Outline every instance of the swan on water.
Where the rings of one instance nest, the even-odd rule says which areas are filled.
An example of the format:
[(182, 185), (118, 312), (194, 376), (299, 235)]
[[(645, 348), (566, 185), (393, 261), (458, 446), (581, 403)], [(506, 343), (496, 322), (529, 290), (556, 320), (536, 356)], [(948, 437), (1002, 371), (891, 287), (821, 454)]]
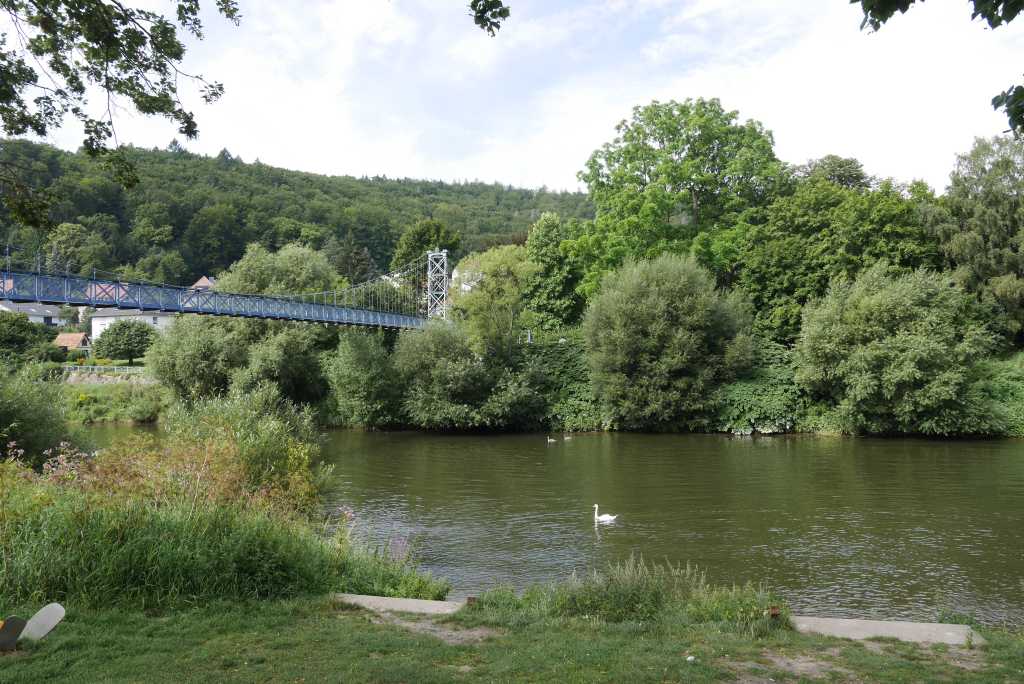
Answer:
[(556, 442), (556, 440), (550, 436), (548, 436), (547, 439), (547, 443), (551, 444)]
[(568, 441), (572, 440), (572, 435), (564, 435), (563, 438), (564, 441)]
[(599, 514), (599, 509), (598, 504), (594, 504), (594, 517), (595, 523), (611, 523), (615, 521), (618, 515), (603, 514)]

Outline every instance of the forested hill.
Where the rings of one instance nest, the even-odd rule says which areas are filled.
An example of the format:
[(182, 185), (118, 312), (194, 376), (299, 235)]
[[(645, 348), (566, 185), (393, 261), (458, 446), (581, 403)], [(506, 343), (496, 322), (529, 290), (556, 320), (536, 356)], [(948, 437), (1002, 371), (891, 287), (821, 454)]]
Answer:
[(256, 241), (272, 249), (293, 241), (340, 255), (367, 250), (376, 268), (386, 270), (401, 231), (419, 219), (434, 219), (462, 235), (462, 253), (524, 239), (529, 226), (544, 211), (554, 211), (565, 217), (592, 217), (593, 208), (586, 194), (524, 189), (477, 182), (457, 183), (404, 179), (327, 176), (276, 168), (258, 162), (246, 163), (223, 150), (216, 158), (191, 154), (173, 142), (166, 150), (130, 150), (140, 183), (128, 190), (120, 186), (101, 165), (81, 153), (68, 153), (46, 145), (10, 140), (0, 143), (0, 163), (13, 163), (30, 174), (33, 186), (47, 188), (55, 199), (51, 214), (56, 227), (48, 235), (15, 225), (0, 206), (0, 236), (28, 256), (40, 250), (54, 265), (81, 273), (116, 270), (124, 277), (187, 284), (200, 274), (215, 274), (240, 258), (247, 244)]

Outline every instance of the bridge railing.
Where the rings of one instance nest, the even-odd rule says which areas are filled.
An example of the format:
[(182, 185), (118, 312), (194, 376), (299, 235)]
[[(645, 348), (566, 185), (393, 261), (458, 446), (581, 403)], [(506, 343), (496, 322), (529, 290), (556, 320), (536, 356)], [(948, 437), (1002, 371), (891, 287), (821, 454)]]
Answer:
[(418, 328), (424, 326), (425, 320), (415, 315), (260, 295), (234, 294), (164, 285), (96, 279), (69, 275), (54, 275), (13, 271), (0, 271), (0, 298), (15, 301), (89, 306), (95, 308), (115, 308), (289, 320), (383, 327)]

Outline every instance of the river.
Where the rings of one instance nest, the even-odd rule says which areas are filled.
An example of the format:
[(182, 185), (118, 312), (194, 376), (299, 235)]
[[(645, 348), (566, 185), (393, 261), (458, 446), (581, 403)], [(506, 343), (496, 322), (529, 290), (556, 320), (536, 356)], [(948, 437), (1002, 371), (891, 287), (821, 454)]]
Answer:
[[(651, 561), (697, 564), (717, 583), (767, 582), (797, 611), (826, 616), (930, 620), (952, 612), (973, 616), (987, 623), (1024, 623), (1024, 442), (895, 440), (802, 436), (757, 438), (699, 435), (586, 434), (549, 444), (545, 435), (467, 436), (343, 431), (330, 434), (327, 452), (336, 469), (326, 503), (354, 510), (357, 533), (382, 546), (411, 544), (422, 567), (453, 582), (453, 596), (464, 596), (498, 584), (524, 585), (562, 578), (638, 554)], [(592, 504), (620, 516), (614, 525), (594, 527)]]
[[(1024, 441), (943, 441), (800, 436), (749, 438), (709, 435), (585, 434), (548, 443), (546, 435), (450, 435), (337, 431), (327, 434), (325, 453), (336, 470), (324, 500), (328, 509), (351, 508), (358, 536), (385, 549), (411, 546), (421, 567), (452, 582), (454, 598), (469, 595), (502, 583), (517, 587), (564, 578), (637, 555), (649, 560), (697, 564), (716, 583), (766, 582), (798, 612), (822, 616), (931, 620), (956, 612), (993, 624), (1024, 624)], [(121, 427), (93, 430), (97, 443), (107, 443), (132, 429)], [(594, 526), (592, 504), (619, 517), (614, 525)]]

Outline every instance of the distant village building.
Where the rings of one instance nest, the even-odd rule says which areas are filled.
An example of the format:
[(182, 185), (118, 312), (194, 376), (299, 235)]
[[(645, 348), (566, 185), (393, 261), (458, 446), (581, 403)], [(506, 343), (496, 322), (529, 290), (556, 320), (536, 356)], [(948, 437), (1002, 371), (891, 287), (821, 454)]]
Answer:
[(88, 333), (79, 332), (74, 333), (59, 333), (53, 342), (54, 346), (61, 348), (65, 351), (81, 350), (86, 351), (90, 348), (90, 339)]
[(30, 321), (56, 327), (66, 325), (71, 321), (61, 315), (61, 307), (30, 302), (26, 303), (19, 303), (6, 300), (0, 302), (0, 311), (26, 314)]
[(177, 314), (173, 312), (161, 311), (144, 311), (136, 309), (98, 309), (90, 317), (91, 340), (96, 340), (111, 325), (118, 320), (130, 320), (139, 321), (151, 326), (160, 331), (166, 330), (173, 322)]
[(199, 291), (206, 291), (212, 289), (216, 284), (216, 278), (212, 278), (204, 275), (197, 280), (191, 287), (191, 289)]

